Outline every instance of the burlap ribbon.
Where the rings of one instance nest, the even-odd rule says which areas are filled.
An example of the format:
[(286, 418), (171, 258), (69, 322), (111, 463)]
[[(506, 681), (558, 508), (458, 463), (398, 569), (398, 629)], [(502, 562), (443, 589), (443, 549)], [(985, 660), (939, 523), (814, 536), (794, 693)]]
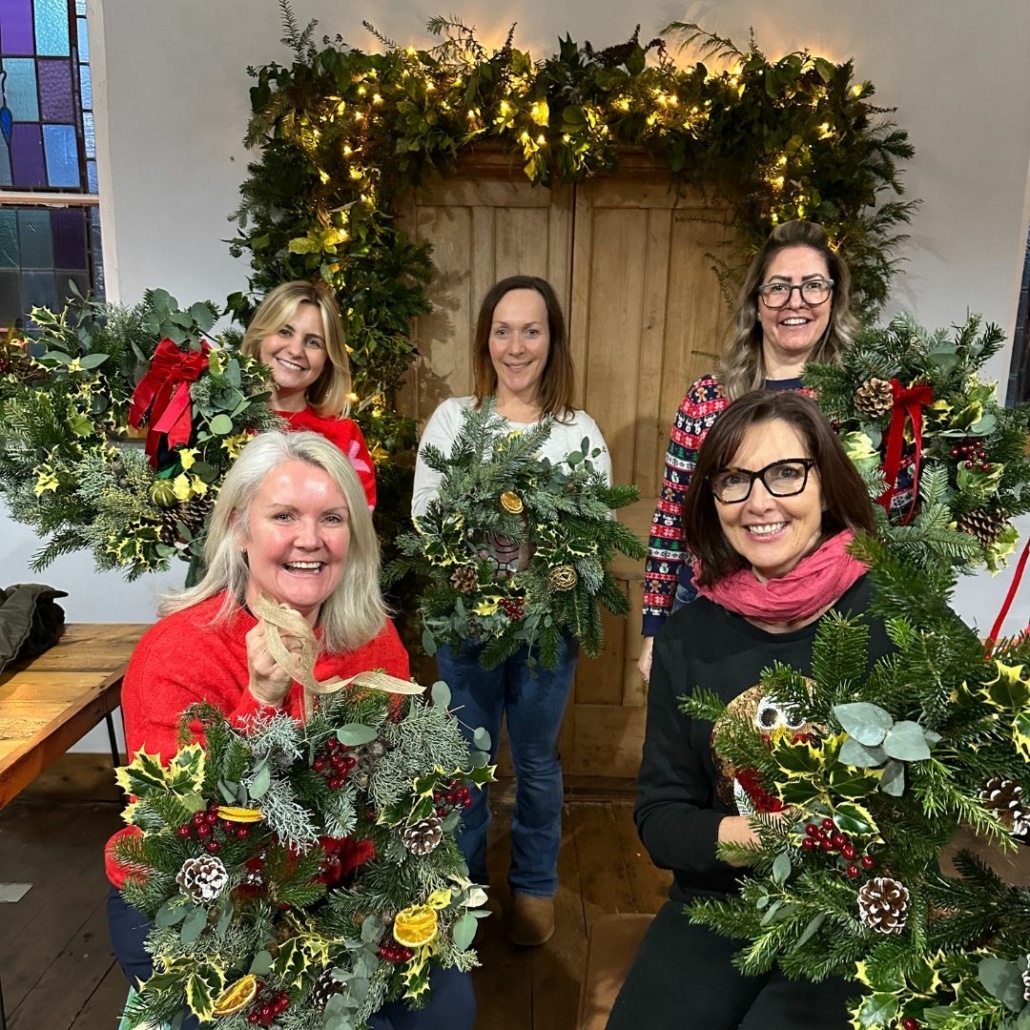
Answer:
[[(265, 622), (265, 640), (270, 653), (277, 664), (304, 688), (303, 718), (306, 722), (312, 709), (314, 697), (332, 694), (351, 686), (397, 694), (414, 695), (423, 693), (425, 688), (418, 684), (378, 671), (366, 671), (345, 679), (336, 677), (320, 682), (314, 675), (314, 668), (319, 652), (318, 644), (310, 625), (296, 610), (273, 601), (264, 595), (260, 595), (251, 606), (253, 614)], [(283, 633), (300, 640), (300, 653), (295, 653), (287, 648), (282, 639)]]

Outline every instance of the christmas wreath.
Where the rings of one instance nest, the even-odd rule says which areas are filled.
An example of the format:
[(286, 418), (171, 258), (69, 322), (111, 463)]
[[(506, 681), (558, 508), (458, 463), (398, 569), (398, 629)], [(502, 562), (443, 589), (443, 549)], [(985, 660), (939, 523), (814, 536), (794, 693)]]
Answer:
[(471, 881), (453, 834), (472, 790), (494, 778), (484, 751), (470, 751), (448, 709), (449, 693), (443, 683), (434, 685), (431, 705), (421, 696), (383, 692), (413, 686), (372, 672), (348, 681), (346, 690), (322, 697), (303, 726), (285, 714), (256, 719), (242, 731), (209, 706), (197, 706), (184, 715), (183, 734), (200, 729), (203, 743), (186, 743), (166, 766), (143, 752), (118, 773), (118, 783), (133, 797), (124, 818), (141, 832), (120, 836), (112, 847), (128, 876), (121, 890), (126, 901), (155, 921), (147, 943), (155, 959), (155, 973), (129, 1002), (124, 1025), (130, 1028), (162, 1023), (188, 1011), (227, 1030), (257, 1026), (301, 1030), (357, 1030), (388, 1001), (402, 999), (415, 1008), (425, 1000), (432, 967), (472, 968), (477, 962), (471, 946), (486, 893)]
[[(231, 346), (211, 347), (207, 339), (218, 313), (208, 301), (183, 310), (164, 290), (154, 290), (132, 310), (75, 297), (60, 314), (36, 307), (32, 314), (39, 333), (31, 339), (8, 338), (0, 353), (0, 488), (13, 518), (32, 527), (47, 542), (34, 557), (33, 568), (42, 569), (64, 552), (90, 549), (98, 569), (119, 569), (131, 580), (146, 572), (167, 568), (172, 556), (194, 563), (202, 552), (205, 523), (219, 484), (251, 432), (272, 428), (277, 419), (268, 406), (267, 373), (261, 363), (238, 353)], [(130, 438), (146, 426), (144, 448)]]
[(611, 486), (593, 464), (589, 440), (559, 464), (537, 456), (554, 423), (549, 417), (526, 431), (512, 431), (490, 403), (464, 409), (462, 425), (449, 457), (430, 445), (423, 448), (420, 459), (444, 477), (438, 494), (422, 517), (414, 519), (415, 530), (396, 540), (402, 556), (387, 569), (388, 579), (395, 580), (412, 569), (429, 579), (421, 601), (424, 650), (433, 655), (441, 643), (459, 645), (468, 640), (482, 644), (481, 664), (492, 669), (524, 645), (549, 669), (557, 665), (561, 633), (572, 633), (588, 656), (598, 656), (604, 641), (600, 605), (616, 615), (628, 614), (628, 599), (606, 567), (619, 552), (638, 559), (646, 554), (640, 541), (610, 513), (638, 498), (634, 486)]
[[(998, 400), (995, 384), (982, 381), (978, 371), (999, 349), (1005, 337), (999, 328), (971, 316), (962, 327), (930, 333), (902, 315), (883, 327), (869, 328), (845, 351), (840, 366), (808, 365), (804, 384), (816, 391), (820, 407), (838, 428), (846, 451), (869, 483), (871, 494), (891, 516), (882, 520), (882, 533), (911, 555), (928, 545), (934, 554), (967, 570), (984, 565), (995, 572), (1014, 548), (1019, 535), (1011, 519), (1030, 510), (1030, 465), (1025, 450), (1029, 410), (1025, 405), (1006, 410)], [(902, 485), (910, 475), (916, 483)]]
[(834, 974), (854, 981), (853, 1026), (894, 1030), (1020, 1030), (1030, 1024), (1030, 889), (1008, 885), (980, 858), (965, 850), (954, 856), (955, 875), (947, 874), (940, 858), (961, 827), (1005, 851), (1030, 831), (1030, 641), (1007, 642), (985, 659), (984, 644), (948, 605), (956, 571), (945, 560), (925, 565), (904, 559), (889, 541), (859, 540), (856, 553), (871, 564), (875, 613), (883, 618), (895, 651), (868, 670), (868, 629), (858, 620), (827, 618), (818, 630), (810, 678), (778, 665), (762, 676), (760, 704), (727, 706), (703, 685), (681, 701), (683, 712), (714, 723), (713, 745), (720, 767), (731, 776), (740, 811), (752, 813), (760, 844), (750, 848), (721, 845), (721, 855), (750, 867), (737, 896), (694, 903), (690, 918), (746, 942), (736, 961), (746, 974), (759, 974), (777, 965), (788, 975), (819, 981)]

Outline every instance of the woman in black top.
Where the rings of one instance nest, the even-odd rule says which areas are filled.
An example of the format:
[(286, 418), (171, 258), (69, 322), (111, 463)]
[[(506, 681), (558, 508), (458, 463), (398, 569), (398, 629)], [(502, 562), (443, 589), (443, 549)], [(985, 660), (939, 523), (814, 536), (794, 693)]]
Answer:
[[(761, 1030), (844, 1030), (849, 1025), (845, 1004), (855, 987), (837, 979), (818, 983), (789, 980), (776, 971), (761, 977), (744, 977), (731, 963), (742, 944), (690, 923), (681, 906), (696, 897), (717, 897), (737, 889), (738, 869), (717, 857), (718, 842), (756, 842), (744, 792), (720, 771), (711, 751), (711, 724), (681, 714), (677, 699), (700, 686), (774, 720), (790, 713), (775, 713), (775, 699), (759, 697), (761, 672), (779, 661), (810, 675), (813, 644), (820, 620), (831, 611), (860, 617), (868, 608), (871, 594), (864, 566), (845, 551), (855, 532), (873, 530), (872, 508), (865, 486), (817, 406), (799, 394), (755, 391), (731, 404), (706, 438), (683, 509), (688, 548), (698, 559), (699, 600), (671, 615), (656, 638), (635, 817), (640, 837), (656, 865), (675, 872), (669, 899), (649, 929), (612, 1011), (608, 1029)], [(891, 649), (882, 624), (870, 618), (870, 664)]]

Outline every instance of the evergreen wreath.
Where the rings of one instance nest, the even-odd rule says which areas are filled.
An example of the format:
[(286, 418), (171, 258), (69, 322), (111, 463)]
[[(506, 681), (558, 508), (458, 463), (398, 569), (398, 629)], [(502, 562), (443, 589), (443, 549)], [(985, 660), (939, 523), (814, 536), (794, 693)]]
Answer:
[[(1030, 462), (1025, 454), (1030, 406), (1002, 407), (995, 384), (981, 380), (979, 370), (1000, 348), (1005, 337), (999, 327), (972, 316), (961, 326), (929, 332), (904, 315), (884, 326), (866, 328), (844, 353), (839, 366), (809, 364), (804, 372), (804, 384), (815, 391), (819, 405), (838, 430), (846, 451), (869, 485), (871, 495), (879, 501), (880, 534), (911, 559), (949, 561), (965, 571), (984, 566), (996, 572), (1014, 549), (1019, 534), (1011, 519), (1030, 510)], [(890, 459), (892, 440), (907, 469), (914, 469), (918, 481), (907, 497), (894, 495)]]
[[(275, 427), (278, 420), (268, 405), (267, 371), (261, 363), (239, 353), (228, 343), (211, 349), (207, 338), (219, 312), (207, 301), (184, 309), (164, 290), (152, 290), (135, 308), (127, 309), (75, 296), (63, 311), (32, 310), (38, 333), (32, 339), (9, 338), (0, 350), (0, 489), (15, 520), (31, 526), (44, 541), (31, 566), (40, 571), (62, 554), (79, 549), (91, 550), (97, 569), (118, 569), (131, 581), (146, 572), (166, 569), (174, 556), (196, 565), (202, 553), (207, 518), (222, 479), (251, 433)], [(149, 425), (146, 450), (132, 439), (131, 421)], [(168, 411), (172, 434), (158, 432), (161, 409)], [(151, 395), (147, 404), (132, 405), (138, 388)], [(162, 361), (167, 372), (155, 371)]]
[(746, 942), (735, 962), (747, 974), (762, 974), (775, 964), (788, 975), (819, 981), (834, 974), (856, 982), (851, 1021), (857, 1029), (1020, 1030), (1030, 1022), (1030, 888), (1009, 886), (981, 860), (965, 850), (954, 859), (957, 876), (944, 873), (938, 860), (958, 829), (965, 826), (1004, 851), (1027, 833), (1030, 739), (1030, 642), (1006, 643), (986, 659), (982, 642), (948, 605), (956, 574), (948, 559), (914, 564), (883, 540), (858, 540), (855, 554), (871, 564), (875, 614), (883, 618), (895, 650), (866, 674), (868, 630), (859, 619), (827, 618), (816, 633), (811, 679), (778, 664), (762, 675), (763, 694), (789, 713), (788, 727), (770, 732), (741, 712), (731, 713), (703, 684), (681, 700), (684, 713), (717, 724), (712, 746), (749, 796), (760, 843), (754, 847), (720, 845), (720, 855), (750, 865), (737, 896), (693, 903), (690, 918)]
[(562, 632), (572, 633), (588, 656), (598, 656), (604, 641), (600, 605), (616, 615), (627, 615), (630, 602), (606, 567), (619, 552), (639, 560), (647, 553), (638, 539), (610, 515), (612, 511), (638, 499), (634, 486), (609, 486), (603, 474), (594, 468), (589, 440), (559, 464), (537, 456), (555, 421), (547, 417), (531, 429), (512, 431), (490, 402), (464, 408), (462, 425), (449, 456), (427, 444), (420, 458), (443, 476), (439, 492), (423, 516), (414, 519), (415, 529), (396, 540), (401, 556), (387, 569), (387, 580), (395, 580), (412, 569), (429, 579), (421, 598), (424, 649), (432, 656), (442, 642), (458, 646), (469, 640), (483, 645), (480, 661), (485, 668), (496, 667), (523, 645), (549, 669), (557, 665)]
[[(478, 963), (471, 946), (486, 893), (472, 882), (453, 835), (471, 791), (494, 779), (486, 752), (469, 749), (447, 708), (450, 696), (444, 683), (433, 685), (433, 701), (374, 690), (382, 674), (360, 675), (344, 691), (322, 698), (305, 726), (284, 714), (254, 718), (243, 731), (210, 706), (196, 706), (183, 715), (183, 740), (202, 734), (203, 743), (186, 743), (167, 765), (141, 751), (116, 777), (133, 799), (123, 817), (142, 832), (117, 838), (114, 855), (128, 871), (122, 897), (156, 923), (147, 943), (155, 958), (155, 973), (129, 1001), (124, 1027), (164, 1023), (187, 1010), (228, 1030), (245, 1030), (256, 1025), (294, 1030), (357, 1030), (388, 1001), (403, 999), (414, 1008), (425, 1002), (432, 967), (468, 969)], [(354, 846), (373, 846), (374, 856), (352, 871), (346, 862)], [(490, 746), (480, 729), (476, 745)]]

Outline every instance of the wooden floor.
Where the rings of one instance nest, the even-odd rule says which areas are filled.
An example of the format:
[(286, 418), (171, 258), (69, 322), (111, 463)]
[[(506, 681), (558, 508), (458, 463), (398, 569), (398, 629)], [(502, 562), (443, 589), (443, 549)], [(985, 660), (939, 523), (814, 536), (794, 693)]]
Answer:
[[(18, 903), (0, 905), (0, 975), (10, 1030), (115, 1030), (127, 986), (109, 951), (105, 913), (106, 884), (102, 863), (102, 843), (121, 825), (119, 804), (113, 800), (55, 798), (39, 789), (0, 812), (0, 882), (34, 884)], [(483, 966), (473, 974), (480, 1014), (476, 1030), (574, 1030), (587, 928), (600, 915), (612, 912), (654, 912), (663, 901), (668, 880), (643, 855), (632, 826), (630, 801), (588, 797), (578, 794), (566, 806), (559, 870), (561, 886), (556, 902), (557, 930), (551, 942), (538, 949), (519, 949), (508, 943), (504, 919), (485, 919), (477, 943)], [(491, 876), (496, 893), (507, 908), (508, 896), (504, 882), (510, 840), (507, 829), (510, 808), (502, 783), (497, 793), (491, 837)]]

